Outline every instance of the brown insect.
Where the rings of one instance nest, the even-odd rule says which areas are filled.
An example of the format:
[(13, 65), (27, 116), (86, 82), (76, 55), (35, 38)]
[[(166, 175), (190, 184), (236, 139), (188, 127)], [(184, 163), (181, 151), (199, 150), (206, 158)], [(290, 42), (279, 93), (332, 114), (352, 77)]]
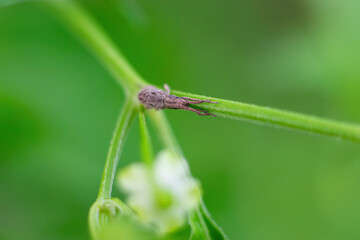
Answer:
[(164, 109), (182, 109), (194, 112), (201, 116), (211, 115), (215, 117), (217, 115), (211, 114), (204, 110), (191, 108), (189, 105), (195, 104), (206, 103), (211, 103), (218, 104), (218, 102), (214, 102), (209, 100), (201, 100), (192, 98), (184, 97), (180, 97), (170, 94), (170, 89), (165, 83), (164, 87), (165, 91), (156, 88), (152, 86), (149, 86), (142, 88), (138, 94), (138, 98), (140, 102), (144, 105), (147, 110), (153, 108), (157, 110)]

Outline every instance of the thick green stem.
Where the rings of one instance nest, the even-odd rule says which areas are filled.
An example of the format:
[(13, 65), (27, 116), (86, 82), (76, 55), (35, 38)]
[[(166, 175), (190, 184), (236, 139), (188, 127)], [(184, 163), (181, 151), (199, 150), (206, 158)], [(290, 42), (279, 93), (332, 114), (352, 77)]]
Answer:
[(125, 140), (125, 138), (129, 129), (130, 125), (136, 114), (137, 108), (133, 101), (127, 100), (118, 120), (117, 124), (110, 146), (107, 157), (99, 190), (98, 199), (111, 198), (111, 193), (113, 181), (115, 174), (117, 163), (121, 153)]
[(47, 1), (46, 4), (52, 8), (57, 14), (65, 25), (87, 46), (113, 75), (122, 86), (127, 94), (137, 92), (145, 83), (145, 82), (130, 65), (120, 51), (96, 22), (84, 11), (82, 7), (71, 1)]
[(288, 128), (330, 137), (347, 140), (360, 143), (360, 125), (336, 121), (322, 118), (288, 111), (238, 102), (203, 96), (201, 95), (186, 93), (178, 91), (171, 91), (171, 93), (176, 95), (200, 99), (209, 99), (216, 102), (219, 102), (219, 104), (204, 103), (200, 105), (193, 105), (192, 107), (205, 110), (220, 117), (228, 118), (238, 120), (242, 119), (249, 120), (259, 123)]

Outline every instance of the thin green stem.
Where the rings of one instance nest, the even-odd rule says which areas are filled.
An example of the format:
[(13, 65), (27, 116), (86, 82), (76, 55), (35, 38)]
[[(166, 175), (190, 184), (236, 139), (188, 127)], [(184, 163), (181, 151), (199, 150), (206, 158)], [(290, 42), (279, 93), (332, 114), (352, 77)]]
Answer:
[(133, 101), (127, 100), (122, 111), (118, 120), (110, 146), (107, 157), (106, 162), (104, 169), (99, 191), (98, 195), (98, 199), (111, 198), (111, 192), (117, 164), (119, 158), (125, 141), (125, 138), (129, 129), (130, 125), (136, 114), (137, 108)]
[(151, 139), (148, 130), (146, 122), (144, 108), (143, 111), (140, 111), (139, 116), (140, 139), (141, 151), (141, 155), (143, 162), (147, 164), (151, 164), (153, 162), (154, 156), (152, 148)]
[(150, 110), (148, 112), (151, 118), (151, 119), (155, 126), (158, 134), (160, 137), (160, 139), (165, 147), (170, 150), (176, 155), (178, 156), (182, 156), (183, 155), (180, 147), (174, 135), (166, 117), (164, 113), (161, 111)]
[[(226, 240), (228, 239), (222, 230), (215, 222), (211, 217), (206, 208), (206, 207), (200, 195), (201, 202), (197, 209), (188, 217), (189, 221), (192, 231), (190, 239), (221, 239)], [(180, 156), (184, 160), (184, 164), (187, 165), (185, 158), (183, 156), (181, 148), (177, 141), (175, 137), (164, 113), (160, 111), (153, 111), (148, 112), (156, 128), (161, 140), (166, 148), (171, 150), (176, 156)], [(191, 177), (191, 171), (187, 167), (188, 173)]]
[(81, 6), (71, 1), (47, 1), (46, 4), (52, 8), (57, 14), (65, 25), (87, 46), (113, 75), (122, 86), (127, 94), (137, 92), (142, 86), (146, 84), (144, 80), (139, 75), (131, 66), (120, 51), (96, 22), (85, 12)]
[(242, 119), (249, 120), (259, 123), (288, 128), (316, 134), (324, 136), (353, 141), (354, 142), (360, 143), (360, 125), (336, 121), (318, 117), (282, 110), (238, 102), (203, 96), (201, 95), (193, 94), (177, 91), (171, 91), (171, 93), (176, 95), (200, 99), (209, 99), (216, 102), (219, 102), (219, 104), (204, 103), (200, 105), (193, 105), (192, 107), (205, 110), (220, 117), (228, 118), (238, 120)]

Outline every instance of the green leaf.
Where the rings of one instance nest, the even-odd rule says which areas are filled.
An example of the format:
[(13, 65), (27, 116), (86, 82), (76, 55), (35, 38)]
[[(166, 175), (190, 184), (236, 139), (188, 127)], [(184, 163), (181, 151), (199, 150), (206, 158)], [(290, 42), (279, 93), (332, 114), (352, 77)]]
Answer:
[(189, 223), (191, 227), (191, 234), (189, 239), (192, 240), (228, 240), (228, 239), (222, 230), (211, 217), (211, 216), (203, 202), (202, 201), (198, 209), (192, 213), (189, 217)]
[(216, 223), (212, 218), (204, 203), (202, 202), (200, 206), (200, 210), (204, 220), (206, 224), (210, 235), (212, 240), (229, 240), (223, 231)]
[(190, 214), (189, 218), (189, 222), (191, 229), (191, 234), (189, 240), (211, 240), (210, 232), (209, 231), (203, 216), (201, 212), (200, 207)]

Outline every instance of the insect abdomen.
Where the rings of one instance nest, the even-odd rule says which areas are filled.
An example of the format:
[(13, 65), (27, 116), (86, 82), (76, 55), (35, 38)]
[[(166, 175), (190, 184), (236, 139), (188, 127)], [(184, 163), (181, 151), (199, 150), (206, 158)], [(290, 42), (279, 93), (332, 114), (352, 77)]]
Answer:
[(182, 109), (186, 106), (188, 105), (186, 101), (174, 95), (171, 95), (169, 94), (164, 101), (165, 108), (176, 109)]

